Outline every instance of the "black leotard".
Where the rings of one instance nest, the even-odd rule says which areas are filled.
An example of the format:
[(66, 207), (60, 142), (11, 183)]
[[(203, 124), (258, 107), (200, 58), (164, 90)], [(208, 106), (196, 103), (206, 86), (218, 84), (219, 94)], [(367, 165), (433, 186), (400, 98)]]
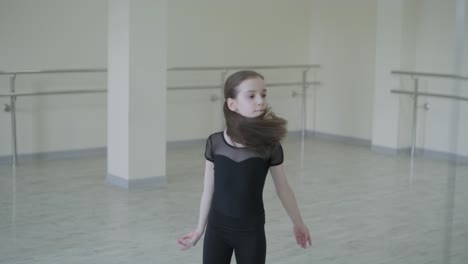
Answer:
[(246, 227), (249, 225), (264, 224), (264, 215), (263, 192), (266, 176), (270, 167), (278, 165), (283, 162), (283, 151), (280, 143), (275, 144), (270, 150), (265, 157), (249, 149), (236, 147), (229, 144), (226, 140), (222, 131), (211, 135), (207, 140), (205, 154), (206, 159), (214, 163), (214, 190), (211, 208), (215, 213), (223, 215), (234, 221), (239, 219), (239, 224)]

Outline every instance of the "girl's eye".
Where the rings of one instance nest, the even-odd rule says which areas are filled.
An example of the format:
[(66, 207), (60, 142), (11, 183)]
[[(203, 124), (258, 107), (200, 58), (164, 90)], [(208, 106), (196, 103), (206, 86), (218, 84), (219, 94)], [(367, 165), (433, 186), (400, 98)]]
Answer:
[(266, 98), (267, 95), (266, 94), (262, 94), (262, 98)]
[(253, 99), (255, 96), (254, 95), (250, 95), (249, 98)]

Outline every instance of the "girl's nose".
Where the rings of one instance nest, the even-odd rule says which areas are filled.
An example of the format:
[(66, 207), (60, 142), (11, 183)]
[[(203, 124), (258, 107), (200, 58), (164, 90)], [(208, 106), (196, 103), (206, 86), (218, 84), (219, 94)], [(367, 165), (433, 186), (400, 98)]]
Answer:
[(265, 101), (263, 97), (260, 96), (257, 100), (257, 104), (259, 105), (263, 105)]

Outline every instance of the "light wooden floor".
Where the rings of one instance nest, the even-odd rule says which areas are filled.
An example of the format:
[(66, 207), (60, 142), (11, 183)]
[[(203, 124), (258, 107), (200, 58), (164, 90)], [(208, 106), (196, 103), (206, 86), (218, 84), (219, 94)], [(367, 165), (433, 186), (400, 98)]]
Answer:
[[(267, 263), (347, 263), (399, 264), (444, 263), (468, 264), (468, 165), (451, 165), (445, 161), (417, 158), (412, 174), (407, 156), (387, 156), (371, 152), (368, 147), (351, 145), (318, 139), (306, 139), (304, 159), (301, 163), (301, 145), (299, 139), (288, 139), (284, 145), (286, 159), (285, 163), (290, 182), (295, 190), (306, 222), (312, 233), (313, 247), (305, 250), (297, 247), (292, 236), (292, 226), (274, 191), (272, 180), (267, 180), (264, 195), (267, 218)], [(32, 263), (36, 264), (67, 263), (201, 263), (202, 242), (189, 251), (181, 252), (176, 244), (177, 237), (195, 227), (202, 188), (204, 158), (203, 153), (204, 142), (168, 147), (167, 174), (168, 184), (164, 187), (150, 187), (128, 190), (110, 186), (105, 182), (106, 168), (105, 157), (32, 162), (20, 165), (15, 174), (9, 165), (0, 165), (0, 263)]]

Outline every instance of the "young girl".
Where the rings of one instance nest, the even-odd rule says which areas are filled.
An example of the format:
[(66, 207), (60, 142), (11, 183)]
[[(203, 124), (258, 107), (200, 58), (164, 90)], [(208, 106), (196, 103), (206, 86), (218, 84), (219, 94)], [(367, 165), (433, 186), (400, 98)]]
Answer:
[(242, 71), (232, 74), (226, 81), (224, 89), (225, 102), (223, 108), (227, 130), (210, 135), (206, 143), (205, 155), (206, 159), (204, 181), (204, 188), (201, 201), (198, 225), (196, 229), (178, 239), (178, 243), (182, 246), (182, 251), (195, 246), (204, 232), (203, 264), (229, 264), (234, 250), (237, 264), (260, 264), (265, 263), (266, 251), (266, 241), (264, 228), (265, 220), (265, 215), (262, 195), (267, 172), (271, 173), (277, 193), (293, 224), (293, 231), (297, 242), (302, 248), (306, 248), (307, 244), (311, 245), (311, 240), (308, 229), (302, 219), (294, 194), (287, 181), (283, 168), (283, 151), (280, 142), (286, 134), (286, 121), (274, 115), (268, 107), (266, 99), (266, 90), (263, 76), (253, 71)]

